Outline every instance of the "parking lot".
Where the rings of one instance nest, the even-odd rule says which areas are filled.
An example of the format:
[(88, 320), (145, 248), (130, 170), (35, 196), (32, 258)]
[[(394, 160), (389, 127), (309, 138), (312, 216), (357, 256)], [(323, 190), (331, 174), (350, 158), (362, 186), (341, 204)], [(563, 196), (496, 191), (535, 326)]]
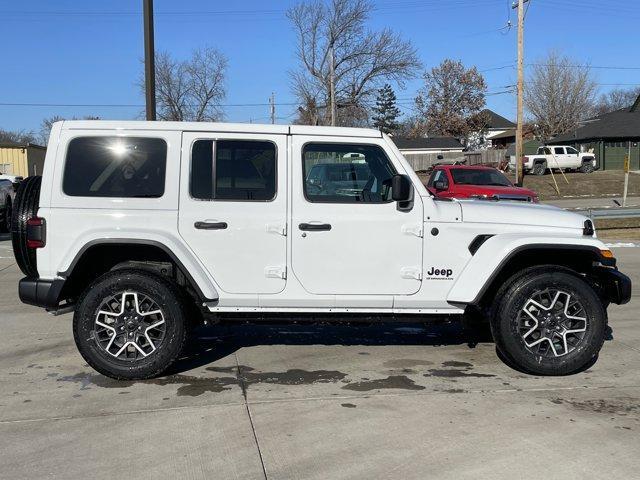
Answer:
[[(203, 330), (188, 356), (178, 364), (173, 375), (144, 382), (117, 382), (101, 376), (87, 366), (76, 351), (71, 332), (71, 314), (53, 317), (38, 308), (22, 305), (17, 298), (18, 271), (7, 236), (0, 237), (0, 383), (0, 470), (2, 478), (267, 478), (272, 479), (327, 478), (637, 478), (640, 461), (640, 328), (635, 302), (609, 308), (612, 337), (605, 344), (599, 361), (589, 370), (569, 377), (537, 378), (510, 369), (497, 358), (492, 342), (473, 344), (458, 324), (399, 324), (347, 326), (246, 326)], [(640, 248), (615, 248), (621, 270), (631, 276), (636, 286), (640, 280)]]

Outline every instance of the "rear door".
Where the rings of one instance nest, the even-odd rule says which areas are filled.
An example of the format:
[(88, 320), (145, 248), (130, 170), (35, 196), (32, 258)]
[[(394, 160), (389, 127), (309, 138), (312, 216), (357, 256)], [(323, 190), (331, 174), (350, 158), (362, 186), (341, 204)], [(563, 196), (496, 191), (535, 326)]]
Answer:
[[(291, 259), (293, 273), (307, 291), (314, 294), (347, 295), (408, 295), (417, 292), (421, 286), (423, 207), (420, 195), (415, 195), (413, 207), (408, 211), (399, 211), (397, 203), (391, 200), (391, 178), (396, 173), (405, 173), (381, 139), (368, 138), (361, 141), (342, 137), (311, 137), (294, 135), (292, 142), (292, 186)], [(325, 173), (321, 182), (316, 181), (314, 173), (321, 165)]]
[(242, 134), (184, 132), (182, 143), (182, 156), (179, 225), (179, 232), (223, 291), (236, 294), (273, 294), (283, 290), (286, 282), (286, 272), (287, 146), (286, 135)]

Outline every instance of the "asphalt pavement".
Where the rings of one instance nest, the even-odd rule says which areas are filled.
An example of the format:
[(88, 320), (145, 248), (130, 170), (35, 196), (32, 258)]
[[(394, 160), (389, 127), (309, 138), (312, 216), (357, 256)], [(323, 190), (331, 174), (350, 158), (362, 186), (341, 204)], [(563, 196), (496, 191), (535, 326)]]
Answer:
[[(116, 382), (91, 371), (76, 351), (71, 332), (71, 314), (54, 317), (37, 308), (20, 304), (15, 287), (20, 276), (5, 235), (0, 246), (0, 477), (13, 479), (54, 478), (74, 479), (151, 478), (219, 479), (324, 479), (361, 478), (444, 479), (637, 478), (640, 467), (640, 331), (636, 294), (627, 306), (612, 306), (609, 311), (612, 334), (595, 365), (582, 373), (567, 377), (534, 377), (512, 370), (498, 359), (491, 341), (476, 343), (456, 323), (340, 326), (249, 326), (206, 329), (170, 376), (142, 382)], [(640, 248), (615, 248), (621, 269), (640, 282)]]

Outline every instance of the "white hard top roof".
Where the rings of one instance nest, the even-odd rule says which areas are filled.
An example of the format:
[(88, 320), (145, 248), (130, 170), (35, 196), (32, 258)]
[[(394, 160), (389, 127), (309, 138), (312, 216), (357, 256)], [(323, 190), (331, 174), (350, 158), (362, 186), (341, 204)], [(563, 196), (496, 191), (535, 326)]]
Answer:
[(194, 122), (152, 121), (123, 121), (101, 120), (71, 120), (62, 122), (62, 130), (81, 130), (85, 129), (96, 130), (137, 130), (215, 132), (236, 133), (261, 133), (268, 134), (333, 136), (382, 138), (381, 132), (375, 129), (340, 127), (291, 125), (256, 124), (238, 123)]

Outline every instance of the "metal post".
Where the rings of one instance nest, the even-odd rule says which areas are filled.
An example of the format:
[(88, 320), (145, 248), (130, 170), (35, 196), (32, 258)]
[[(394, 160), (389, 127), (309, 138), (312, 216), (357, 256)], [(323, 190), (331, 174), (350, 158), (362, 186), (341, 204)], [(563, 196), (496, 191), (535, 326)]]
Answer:
[(623, 198), (622, 207), (626, 207), (626, 202), (628, 190), (629, 173), (630, 169), (631, 153), (631, 141), (628, 141), (628, 153), (625, 159), (624, 164), (624, 170), (625, 174), (624, 185)]
[(153, 0), (143, 0), (144, 32), (145, 68), (145, 86), (146, 108), (146, 120), (156, 120), (155, 74), (154, 41), (153, 6)]

